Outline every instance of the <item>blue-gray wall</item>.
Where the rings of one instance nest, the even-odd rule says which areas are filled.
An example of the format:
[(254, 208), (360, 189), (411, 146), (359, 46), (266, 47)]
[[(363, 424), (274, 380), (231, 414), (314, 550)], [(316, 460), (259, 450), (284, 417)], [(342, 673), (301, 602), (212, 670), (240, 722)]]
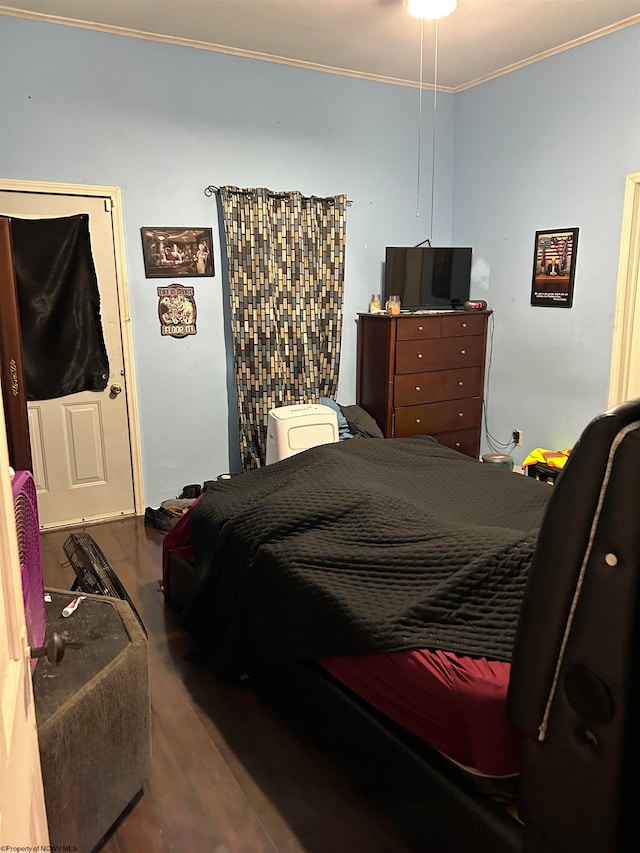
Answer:
[[(121, 186), (123, 194), (127, 267), (141, 424), (146, 504), (156, 505), (189, 482), (201, 482), (231, 468), (236, 448), (229, 440), (228, 372), (219, 244), (215, 244), (216, 278), (183, 281), (196, 287), (198, 335), (181, 340), (159, 337), (156, 285), (170, 281), (144, 278), (139, 230), (142, 226), (211, 226), (218, 235), (216, 204), (202, 193), (207, 184), (267, 187), (319, 195), (345, 193), (354, 202), (348, 212), (345, 311), (339, 402), (355, 402), (355, 315), (366, 307), (370, 293), (380, 289), (385, 245), (423, 241), (430, 233), (432, 109), (423, 108), (420, 216), (416, 216), (418, 91), (153, 42), (0, 16), (0, 174), (6, 178)], [(487, 299), (495, 310), (493, 359), (489, 387), (490, 431), (505, 439), (515, 425), (524, 431), (526, 446), (569, 446), (582, 425), (606, 404), (624, 177), (640, 167), (640, 27), (633, 27), (455, 96), (438, 95), (434, 243), (474, 246), (474, 294)], [(529, 308), (534, 230), (580, 227), (574, 309)]]
[[(524, 430), (524, 452), (538, 446), (555, 449), (571, 447), (588, 421), (606, 407), (607, 402), (625, 179), (627, 174), (640, 170), (640, 26), (634, 26), (530, 66), (455, 96), (454, 239), (474, 246), (474, 261), (479, 268), (474, 294), (487, 300), (494, 310), (494, 341), (488, 400), (488, 422), (490, 433), (506, 442), (515, 426)], [(530, 306), (535, 231), (540, 230), (579, 227), (573, 309)], [(523, 452), (515, 451), (516, 462), (523, 460)]]
[[(230, 469), (237, 447), (229, 445), (229, 420), (235, 423), (235, 411), (229, 414), (220, 252), (215, 245), (216, 278), (182, 282), (196, 287), (198, 335), (181, 340), (160, 336), (156, 287), (172, 280), (145, 279), (141, 251), (140, 226), (212, 226), (217, 236), (217, 205), (202, 193), (207, 185), (265, 186), (277, 190), (297, 189), (316, 196), (344, 193), (354, 202), (348, 211), (344, 327), (339, 402), (355, 403), (355, 315), (367, 307), (370, 293), (380, 290), (385, 244), (416, 243), (428, 237), (432, 131), (430, 110), (424, 110), (422, 200), (425, 211), (416, 219), (418, 91), (143, 40), (0, 16), (0, 174), (8, 178), (121, 186), (123, 192), (126, 250), (141, 428), (146, 504), (153, 505), (178, 493), (185, 483), (200, 482)], [(452, 220), (453, 96), (438, 100), (437, 239), (450, 242)]]

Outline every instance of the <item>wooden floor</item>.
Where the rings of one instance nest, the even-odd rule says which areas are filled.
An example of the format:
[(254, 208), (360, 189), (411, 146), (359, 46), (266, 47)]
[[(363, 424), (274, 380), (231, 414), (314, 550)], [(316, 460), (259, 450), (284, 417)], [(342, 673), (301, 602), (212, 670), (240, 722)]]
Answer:
[[(102, 550), (134, 602), (148, 629), (152, 717), (152, 772), (143, 794), (101, 846), (100, 853), (153, 853), (163, 851), (186, 853), (245, 853), (313, 851), (320, 853), (402, 853), (416, 849), (378, 806), (372, 804), (339, 765), (302, 734), (289, 728), (246, 683), (221, 680), (188, 657), (198, 650), (194, 641), (181, 629), (173, 612), (165, 606), (160, 586), (162, 534), (144, 526), (142, 518), (131, 518), (85, 528)], [(45, 586), (69, 589), (75, 577), (72, 568), (65, 564), (64, 542), (72, 530), (43, 533), (42, 542)]]

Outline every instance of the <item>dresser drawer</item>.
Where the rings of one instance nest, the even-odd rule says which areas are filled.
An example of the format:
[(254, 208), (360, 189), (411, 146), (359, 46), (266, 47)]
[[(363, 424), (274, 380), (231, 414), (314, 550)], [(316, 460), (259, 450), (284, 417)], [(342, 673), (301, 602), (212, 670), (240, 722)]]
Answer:
[(395, 357), (395, 373), (397, 374), (448, 369), (482, 365), (484, 352), (484, 335), (479, 335), (471, 337), (451, 337), (428, 340), (409, 340), (397, 341)]
[(416, 434), (436, 434), (469, 429), (479, 429), (481, 418), (482, 401), (480, 397), (466, 399), (432, 403), (421, 405), (402, 407), (395, 409), (395, 418), (394, 433), (395, 437), (404, 437)]
[(473, 429), (432, 434), (432, 437), (436, 439), (440, 444), (478, 459), (479, 447), (479, 430)]
[(431, 402), (480, 396), (482, 385), (482, 366), (454, 370), (432, 371), (427, 372), (396, 375), (394, 385), (394, 407), (409, 406)]
[(396, 336), (397, 340), (423, 339), (438, 338), (442, 336), (442, 318), (439, 316), (431, 316), (425, 317), (419, 315), (415, 317), (411, 316), (398, 318)]
[(442, 317), (442, 337), (450, 337), (474, 335), (482, 335), (484, 332), (486, 317), (481, 314), (470, 314), (466, 313), (461, 315), (449, 314)]

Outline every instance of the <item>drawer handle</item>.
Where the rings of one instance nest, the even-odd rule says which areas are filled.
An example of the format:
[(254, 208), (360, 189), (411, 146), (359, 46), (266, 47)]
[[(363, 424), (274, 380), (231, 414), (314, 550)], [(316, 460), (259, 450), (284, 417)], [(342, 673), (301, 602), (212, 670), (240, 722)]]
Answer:
[(417, 424), (421, 423), (421, 419), (419, 418), (417, 418), (416, 421)]
[(463, 387), (463, 381), (459, 381), (458, 383), (459, 387)]
[(423, 358), (423, 354), (422, 353), (418, 353), (417, 356), (420, 360), (421, 359)]
[(466, 349), (465, 351), (464, 349), (460, 351), (462, 355), (466, 354)]
[(467, 326), (466, 322), (464, 323), (462, 323), (462, 328), (466, 328)]
[(421, 386), (415, 386), (415, 390), (419, 392), (420, 390), (421, 392)]
[(457, 447), (461, 447), (461, 442), (455, 442), (455, 446)]
[(458, 415), (460, 418), (464, 417), (464, 413), (463, 412), (459, 412)]
[(421, 324), (419, 327), (418, 325), (418, 330), (421, 331), (425, 330), (424, 329), (424, 328)]

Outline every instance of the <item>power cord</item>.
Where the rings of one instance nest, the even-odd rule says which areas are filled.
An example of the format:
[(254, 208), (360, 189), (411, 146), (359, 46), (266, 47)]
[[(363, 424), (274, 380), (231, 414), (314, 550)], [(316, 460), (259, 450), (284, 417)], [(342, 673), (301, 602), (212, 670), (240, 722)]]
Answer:
[(485, 386), (485, 393), (483, 403), (483, 415), (485, 434), (488, 445), (493, 453), (505, 454), (512, 450), (517, 446), (517, 442), (512, 438), (506, 442), (501, 441), (490, 433), (488, 423), (489, 392), (493, 350), (494, 332), (494, 314), (492, 313), (489, 318), (489, 340), (490, 338), (488, 365)]

